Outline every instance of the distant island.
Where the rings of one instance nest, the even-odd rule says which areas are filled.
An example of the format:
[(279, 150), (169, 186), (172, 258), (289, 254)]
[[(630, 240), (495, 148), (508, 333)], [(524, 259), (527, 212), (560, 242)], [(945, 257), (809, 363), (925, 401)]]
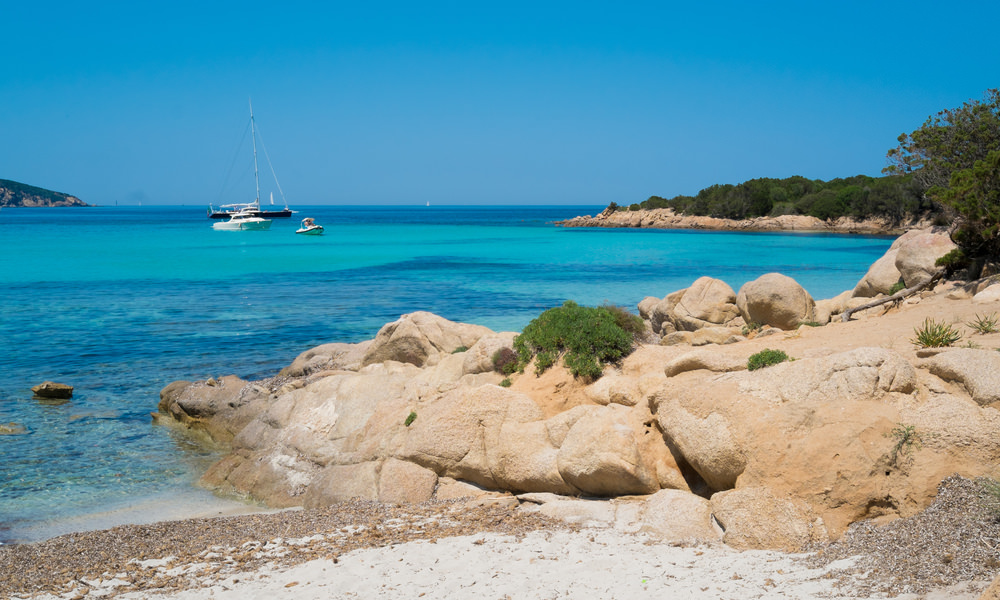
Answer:
[(9, 180), (0, 179), (0, 208), (5, 207), (64, 207), (75, 206), (86, 207), (90, 205), (73, 196)]

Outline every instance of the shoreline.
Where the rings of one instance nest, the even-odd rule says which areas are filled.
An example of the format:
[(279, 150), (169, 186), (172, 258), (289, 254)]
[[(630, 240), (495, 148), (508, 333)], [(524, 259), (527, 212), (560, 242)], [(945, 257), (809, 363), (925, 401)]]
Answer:
[(120, 526), (140, 526), (166, 521), (274, 513), (280, 511), (236, 498), (227, 498), (197, 486), (192, 482), (188, 487), (139, 498), (100, 510), (87, 513), (35, 521), (17, 522), (8, 528), (5, 523), (0, 547), (15, 545), (40, 543), (61, 536), (98, 531)]
[(926, 219), (911, 219), (900, 223), (883, 218), (857, 220), (847, 217), (826, 221), (814, 217), (799, 215), (786, 215), (774, 217), (759, 217), (741, 220), (679, 214), (670, 208), (658, 209), (644, 209), (636, 211), (606, 209), (595, 216), (585, 215), (554, 222), (558, 227), (584, 227), (697, 230), (743, 232), (803, 232), (897, 236), (910, 229), (922, 229), (932, 226)]

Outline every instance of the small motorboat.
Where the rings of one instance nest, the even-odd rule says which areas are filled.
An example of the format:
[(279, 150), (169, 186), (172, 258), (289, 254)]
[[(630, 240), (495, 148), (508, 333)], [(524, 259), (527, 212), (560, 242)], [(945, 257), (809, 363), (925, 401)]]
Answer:
[(323, 235), (324, 228), (320, 225), (316, 224), (313, 218), (304, 218), (301, 223), (301, 227), (295, 232), (296, 234), (311, 235)]
[(213, 223), (213, 229), (220, 230), (242, 231), (247, 230), (268, 230), (271, 224), (270, 220), (255, 216), (250, 210), (245, 210), (232, 214), (228, 220)]

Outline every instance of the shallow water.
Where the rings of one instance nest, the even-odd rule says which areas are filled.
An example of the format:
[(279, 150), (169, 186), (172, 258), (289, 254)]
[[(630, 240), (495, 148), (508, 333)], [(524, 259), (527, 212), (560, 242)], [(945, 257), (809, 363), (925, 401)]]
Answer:
[[(891, 238), (816, 234), (761, 234), (679, 231), (557, 228), (551, 221), (600, 211), (602, 207), (321, 207), (303, 207), (293, 219), (275, 220), (268, 232), (213, 231), (202, 207), (148, 207), (68, 209), (3, 209), (0, 225), (0, 422), (25, 425), (28, 434), (0, 436), (5, 462), (0, 475), (0, 541), (35, 539), (85, 515), (125, 510), (171, 493), (190, 493), (192, 481), (217, 456), (167, 428), (152, 425), (149, 413), (156, 410), (159, 390), (172, 380), (236, 374), (248, 379), (273, 375), (306, 348), (333, 341), (355, 342), (372, 338), (382, 325), (414, 310), (427, 310), (456, 321), (481, 324), (496, 330), (519, 330), (537, 314), (570, 298), (588, 306), (608, 302), (632, 309), (646, 296), (663, 296), (709, 274), (736, 288), (766, 272), (779, 271), (796, 279), (817, 298), (831, 297), (852, 286), (891, 243)], [(74, 399), (63, 404), (33, 400), (30, 387), (47, 379), (75, 385)], [(319, 238), (293, 234), (303, 216), (313, 216), (328, 232)]]

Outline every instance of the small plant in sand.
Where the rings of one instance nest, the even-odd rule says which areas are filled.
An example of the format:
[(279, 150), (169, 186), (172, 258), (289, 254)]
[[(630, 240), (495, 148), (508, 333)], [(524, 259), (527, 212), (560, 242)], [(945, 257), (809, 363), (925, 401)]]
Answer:
[(765, 349), (750, 356), (748, 360), (747, 369), (751, 371), (788, 361), (790, 360), (789, 356), (782, 350)]
[(890, 452), (890, 463), (898, 465), (901, 457), (905, 457), (912, 451), (921, 448), (921, 437), (914, 425), (906, 425), (902, 423), (897, 423), (895, 427), (884, 436), (891, 437), (897, 441)]
[(467, 351), (468, 347), (464, 346), (460, 346), (456, 348), (450, 353), (455, 354), (462, 353)]
[(760, 331), (764, 326), (760, 323), (756, 322), (750, 322), (742, 327), (742, 335), (750, 338), (751, 334), (755, 334)]
[(411, 411), (405, 421), (404, 420), (404, 424), (407, 428), (408, 427), (416, 420), (417, 416), (416, 412), (415, 411)]
[(518, 358), (518, 368), (523, 369), (534, 357), (537, 374), (541, 374), (555, 363), (562, 356), (565, 364), (574, 376), (592, 380), (600, 379), (605, 365), (618, 362), (633, 351), (635, 333), (619, 325), (620, 315), (606, 307), (583, 307), (569, 300), (560, 307), (549, 309), (530, 322), (515, 340), (514, 348)]
[(890, 296), (896, 293), (905, 289), (905, 285), (903, 281), (899, 281), (891, 286), (888, 293)]
[(965, 324), (976, 333), (983, 334), (983, 335), (1000, 331), (998, 327), (998, 317), (995, 312), (985, 316), (976, 315), (975, 319)]
[(511, 379), (509, 377), (505, 377), (499, 384), (500, 387), (508, 388), (511, 387), (512, 383)]
[(951, 346), (962, 338), (962, 334), (955, 329), (949, 324), (936, 322), (935, 320), (928, 317), (924, 321), (920, 327), (914, 329), (915, 337), (911, 339), (911, 343), (918, 347), (927, 348), (934, 348)]

